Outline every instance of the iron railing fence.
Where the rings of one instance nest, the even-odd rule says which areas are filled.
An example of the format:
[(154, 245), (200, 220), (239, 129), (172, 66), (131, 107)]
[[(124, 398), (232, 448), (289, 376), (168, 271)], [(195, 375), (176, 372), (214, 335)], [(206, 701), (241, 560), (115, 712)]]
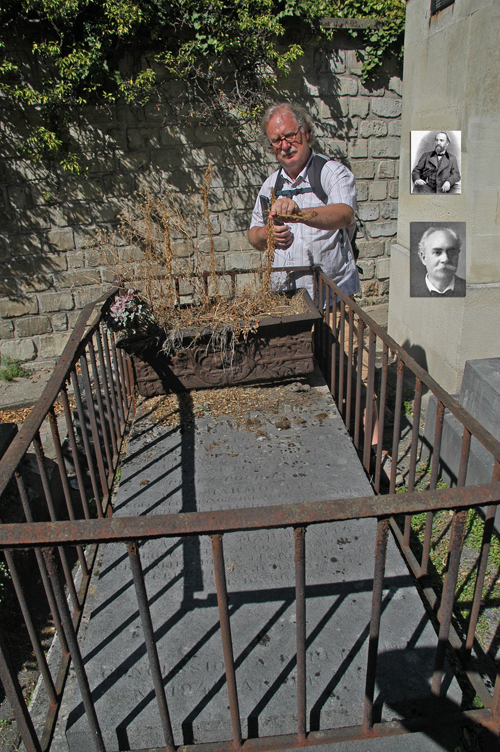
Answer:
[[(222, 545), (226, 532), (287, 527), (294, 529), (297, 650), (297, 731), (286, 736), (243, 740), (248, 749), (278, 749), (399, 734), (447, 723), (477, 723), (486, 729), (486, 744), (497, 745), (500, 726), (500, 680), (493, 663), (488, 670), (494, 688), (491, 694), (473, 660), (472, 648), (477, 646), (477, 626), (494, 529), (492, 519), (500, 498), (500, 445), (363, 311), (317, 270), (316, 285), (324, 324), (315, 331), (315, 353), (377, 493), (385, 489), (388, 493), (374, 497), (212, 512), (123, 518), (110, 518), (110, 487), (128, 415), (133, 408), (133, 387), (127, 361), (98, 317), (86, 331), (85, 322), (92, 310), (87, 308), (42, 399), (1, 462), (0, 491), (5, 492), (14, 478), (27, 522), (0, 525), (0, 547), (12, 560), (18, 549), (34, 550), (64, 659), (55, 681), (49, 674), (41, 645), (35, 652), (51, 708), (43, 731), (35, 728), (17, 678), (4, 649), (0, 655), (0, 677), (14, 710), (26, 750), (48, 750), (69, 660), (73, 661), (96, 751), (105, 748), (77, 638), (83, 600), (96, 545), (120, 541), (126, 546), (137, 597), (165, 747), (174, 749), (172, 729), (154, 637), (154, 631), (137, 543), (148, 539), (206, 535), (211, 536), (233, 741), (214, 745), (196, 745), (208, 750), (241, 747), (242, 739)], [(377, 519), (369, 647), (365, 677), (365, 700), (362, 726), (308, 732), (306, 723), (305, 530), (311, 525), (369, 517)], [(436, 715), (425, 714), (399, 722), (375, 723), (373, 711), (386, 546), (390, 527), (438, 623), (431, 697), (443, 695), (442, 678), (446, 650), (452, 647), (461, 660), (483, 708)], [(480, 549), (473, 602), (465, 624), (457, 625), (454, 608), (468, 510), (487, 509)], [(463, 426), (462, 450), (457, 488), (439, 488), (441, 433), (445, 408), (454, 414)], [(433, 451), (427, 490), (418, 491), (418, 464), (422, 441), (420, 415), (424, 387), (436, 395), (438, 402)], [(433, 515), (451, 509), (450, 533), (445, 540), (446, 575), (441, 589), (431, 587)], [(82, 489), (88, 487), (79, 458), (76, 436), (71, 437), (74, 420), (65, 386), (70, 381), (73, 388), (78, 416), (83, 426), (86, 408), (91, 426), (84, 449), (90, 485), (96, 501), (97, 519), (83, 502)], [(51, 522), (34, 520), (21, 461), (32, 446), (34, 450)], [(60, 521), (54, 508), (40, 428), (47, 416), (69, 520)], [(471, 439), (474, 435), (491, 454), (494, 468), (491, 484), (464, 487)], [(77, 487), (83, 510), (80, 520), (71, 508), (73, 492), (62, 450), (55, 405), (58, 394), (62, 400)], [(411, 439), (407, 448), (401, 440), (401, 418), (406, 376), (413, 389)], [(392, 467), (387, 488), (383, 486), (383, 438), (386, 428), (391, 434)], [(413, 515), (426, 515), (424, 541), (417, 555), (411, 527)], [(70, 567), (70, 554), (81, 563), (82, 581), (78, 594)], [(406, 494), (395, 493), (398, 474), (405, 455), (409, 458), (404, 471)], [(391, 422), (387, 420), (387, 408), (394, 370)], [(372, 467), (372, 443), (377, 422), (380, 440), (376, 442)], [(25, 621), (28, 626), (30, 603), (26, 603)], [(340, 300), (338, 308), (331, 303), (336, 294)], [(365, 352), (366, 373), (361, 369)]]
[[(114, 337), (103, 324), (102, 312), (109, 295), (83, 309), (59, 361), (40, 398), (6, 450), (0, 462), (0, 515), (2, 522), (15, 521), (14, 526), (54, 524), (65, 519), (77, 524), (79, 520), (102, 519), (112, 516), (111, 492), (126, 429), (135, 406), (130, 365), (123, 352), (115, 347)], [(13, 708), (23, 740), (34, 739), (34, 729), (16, 676), (25, 661), (35, 661), (48, 699), (48, 715), (37, 747), (45, 749), (50, 743), (70, 662), (68, 628), (63, 627), (64, 609), (69, 608), (72, 627), (78, 631), (97, 550), (96, 544), (86, 548), (79, 544), (73, 547), (59, 546), (55, 554), (64, 576), (65, 590), (70, 604), (62, 606), (58, 601), (40, 548), (33, 549), (31, 557), (21, 556), (8, 547), (3, 552), (17, 602), (13, 605), (3, 596), (3, 628), (16, 635), (26, 631), (28, 638), (12, 651), (9, 639), (3, 639), (0, 648), (0, 678)], [(40, 625), (45, 625), (51, 619), (60, 642), (61, 656), (60, 665), (51, 671), (47, 661)]]

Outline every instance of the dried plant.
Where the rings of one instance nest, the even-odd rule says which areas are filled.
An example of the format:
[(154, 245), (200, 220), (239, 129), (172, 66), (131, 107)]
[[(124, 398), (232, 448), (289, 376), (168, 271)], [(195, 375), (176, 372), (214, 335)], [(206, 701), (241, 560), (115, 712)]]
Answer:
[[(271, 271), (274, 254), (272, 227), (268, 232), (268, 247), (263, 268), (254, 273), (253, 285), (240, 289), (232, 284), (221, 290), (224, 276), (217, 273), (215, 247), (209, 212), (209, 193), (212, 169), (210, 164), (205, 173), (199, 196), (185, 196), (169, 190), (159, 197), (146, 190), (138, 193), (135, 205), (121, 214), (118, 232), (101, 235), (98, 248), (101, 263), (111, 269), (121, 287), (132, 291), (141, 299), (163, 333), (163, 349), (168, 353), (199, 343), (201, 336), (209, 349), (222, 349), (230, 365), (236, 342), (256, 330), (259, 319), (265, 316), (280, 316), (303, 310), (301, 303), (278, 294), (271, 289)], [(207, 229), (209, 254), (202, 253), (198, 240), (202, 227)]]

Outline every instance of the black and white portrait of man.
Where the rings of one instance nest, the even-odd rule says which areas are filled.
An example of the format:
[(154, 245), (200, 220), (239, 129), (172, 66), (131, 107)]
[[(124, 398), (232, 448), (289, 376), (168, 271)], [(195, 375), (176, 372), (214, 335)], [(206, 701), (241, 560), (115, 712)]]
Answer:
[(465, 297), (466, 293), (465, 266), (465, 251), (466, 225), (462, 222), (415, 222), (410, 224), (410, 297), (434, 297), (438, 298), (453, 297)]
[(461, 176), (460, 172), (461, 154), (461, 131), (411, 131), (411, 193), (416, 194), (461, 194)]

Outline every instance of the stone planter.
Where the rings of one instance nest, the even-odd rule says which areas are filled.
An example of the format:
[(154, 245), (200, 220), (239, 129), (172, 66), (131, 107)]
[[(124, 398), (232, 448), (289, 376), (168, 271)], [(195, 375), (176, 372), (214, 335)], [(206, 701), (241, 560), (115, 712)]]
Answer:
[[(307, 292), (303, 290), (308, 312), (277, 318), (262, 318), (256, 333), (250, 333), (246, 341), (237, 342), (230, 364), (227, 357), (224, 362), (220, 352), (207, 347), (210, 337), (210, 331), (203, 332), (196, 346), (168, 355), (161, 350), (162, 340), (157, 338), (149, 346), (133, 338), (119, 340), (118, 345), (131, 355), (132, 362), (139, 393), (146, 397), (182, 391), (245, 384), (269, 382), (301, 376), (312, 372), (314, 368), (312, 350), (312, 326), (321, 316)], [(185, 344), (195, 333), (187, 331), (185, 335)]]

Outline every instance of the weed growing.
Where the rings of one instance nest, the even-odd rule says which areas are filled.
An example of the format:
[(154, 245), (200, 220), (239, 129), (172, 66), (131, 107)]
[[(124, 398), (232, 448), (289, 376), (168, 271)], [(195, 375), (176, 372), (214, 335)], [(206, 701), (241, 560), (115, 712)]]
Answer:
[(29, 374), (19, 363), (8, 356), (2, 356), (1, 360), (0, 375), (0, 380), (7, 382), (9, 382), (16, 378), (20, 378), (28, 376)]

